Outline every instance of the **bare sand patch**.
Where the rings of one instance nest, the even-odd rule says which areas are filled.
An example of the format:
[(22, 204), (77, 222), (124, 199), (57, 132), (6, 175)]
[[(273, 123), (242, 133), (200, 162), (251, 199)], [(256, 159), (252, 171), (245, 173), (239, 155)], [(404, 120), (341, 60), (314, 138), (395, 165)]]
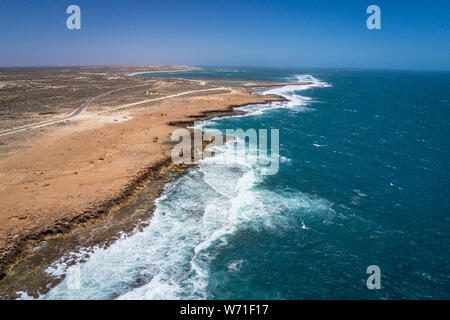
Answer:
[[(101, 110), (87, 110), (74, 121), (69, 121), (62, 125), (53, 125), (45, 129), (46, 133), (24, 136), (26, 139), (8, 141), (16, 147), (15, 152), (4, 154), (0, 160), (0, 273), (5, 274), (12, 263), (23, 254), (24, 250), (30, 242), (46, 239), (75, 228), (80, 222), (98, 218), (108, 213), (113, 205), (120, 205), (132, 188), (136, 188), (136, 182), (143, 178), (149, 170), (168, 160), (171, 148), (170, 137), (175, 124), (183, 125), (197, 119), (206, 118), (209, 113), (231, 112), (233, 106), (282, 100), (279, 96), (263, 96), (250, 94), (248, 90), (241, 88), (230, 88), (224, 92), (223, 88), (215, 88), (220, 91), (209, 90), (197, 94), (193, 92), (182, 96), (177, 88), (171, 98), (154, 101), (138, 101), (123, 105), (114, 104), (108, 108), (108, 103), (103, 105)], [(123, 97), (116, 97), (117, 101), (122, 101)]]

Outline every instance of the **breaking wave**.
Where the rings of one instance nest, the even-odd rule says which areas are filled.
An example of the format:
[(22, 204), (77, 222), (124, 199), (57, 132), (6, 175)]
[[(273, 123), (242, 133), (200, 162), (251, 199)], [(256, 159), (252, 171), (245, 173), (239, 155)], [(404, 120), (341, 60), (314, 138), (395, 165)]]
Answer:
[[(331, 207), (325, 200), (313, 198), (298, 191), (280, 190), (275, 192), (264, 186), (264, 177), (261, 173), (262, 166), (255, 162), (250, 163), (244, 158), (238, 158), (231, 164), (224, 159), (227, 155), (227, 147), (222, 147), (213, 158), (206, 158), (180, 178), (167, 184), (161, 197), (156, 200), (156, 208), (153, 216), (148, 222), (148, 226), (129, 235), (125, 235), (108, 247), (98, 247), (87, 249), (55, 263), (46, 270), (51, 276), (65, 278), (40, 299), (208, 299), (208, 287), (211, 277), (209, 264), (213, 261), (218, 249), (227, 247), (230, 239), (240, 230), (249, 229), (257, 230), (268, 229), (276, 229), (290, 224), (291, 215), (301, 212), (305, 214), (333, 214)], [(309, 99), (297, 93), (313, 87), (324, 87), (329, 85), (310, 76), (298, 76), (298, 81), (311, 81), (309, 85), (295, 85), (267, 90), (263, 94), (278, 94), (284, 96), (289, 101), (274, 107), (297, 108), (306, 108)], [(235, 273), (239, 271), (245, 261), (237, 259), (228, 263), (228, 271)], [(290, 161), (286, 158), (281, 158), (282, 163)], [(268, 108), (274, 108), (272, 103)]]

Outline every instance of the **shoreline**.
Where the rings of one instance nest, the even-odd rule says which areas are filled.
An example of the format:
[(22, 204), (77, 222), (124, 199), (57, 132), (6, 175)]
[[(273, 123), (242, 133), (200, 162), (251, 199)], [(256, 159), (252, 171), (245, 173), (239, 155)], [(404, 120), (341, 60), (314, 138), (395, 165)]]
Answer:
[[(113, 214), (125, 206), (149, 183), (153, 182), (162, 185), (152, 196), (152, 201), (159, 197), (165, 184), (170, 181), (176, 176), (183, 174), (189, 166), (179, 166), (172, 164), (170, 157), (161, 153), (158, 161), (140, 169), (138, 173), (129, 180), (127, 185), (122, 191), (111, 198), (99, 203), (95, 203), (82, 213), (70, 219), (64, 219), (47, 228), (19, 236), (10, 248), (1, 250), (0, 288), (0, 299), (4, 298), (5, 291), (11, 294), (10, 277), (11, 270), (30, 258), (41, 243), (47, 243), (52, 240), (72, 235), (86, 228), (86, 225), (93, 225), (109, 219)], [(235, 108), (260, 103), (269, 103), (275, 101), (286, 101), (282, 96), (256, 96), (245, 90), (250, 96), (259, 98), (254, 102), (245, 102), (227, 105), (207, 110), (196, 110), (184, 115), (185, 119), (166, 122), (170, 127), (186, 127), (190, 125), (196, 120), (206, 120), (213, 117), (229, 116), (236, 112)], [(117, 234), (90, 245), (96, 245), (102, 242), (106, 245), (117, 238)], [(170, 140), (162, 142), (170, 145)], [(133, 224), (136, 229), (136, 220)]]
[(198, 67), (184, 66), (178, 66), (183, 69), (179, 69), (168, 70), (156, 71), (149, 71), (137, 72), (126, 74), (126, 75), (131, 77), (142, 74), (162, 73), (169, 73), (180, 72), (191, 71), (202, 70), (202, 69)]

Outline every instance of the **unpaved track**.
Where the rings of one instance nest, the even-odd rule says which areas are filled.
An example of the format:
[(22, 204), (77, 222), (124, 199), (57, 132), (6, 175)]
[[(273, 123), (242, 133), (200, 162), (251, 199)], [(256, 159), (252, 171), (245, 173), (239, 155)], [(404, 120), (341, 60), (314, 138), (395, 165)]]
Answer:
[[(135, 87), (130, 87), (122, 88), (110, 91), (94, 97), (89, 99), (78, 108), (70, 114), (59, 119), (51, 120), (25, 126), (15, 128), (0, 132), (0, 136), (9, 134), (21, 131), (45, 126), (72, 119), (79, 115), (90, 103), (112, 93), (127, 89), (135, 88), (147, 85), (149, 84), (143, 84)], [(195, 93), (217, 90), (225, 89), (229, 90), (229, 88), (219, 87), (217, 88), (213, 88), (196, 90), (188, 91), (184, 92), (163, 97), (140, 101), (138, 102), (126, 104), (113, 108), (104, 112), (114, 111), (120, 109), (138, 105), (150, 102), (158, 101)]]
[(223, 87), (215, 87), (217, 88), (202, 89), (183, 92), (180, 93), (167, 96), (156, 98), (130, 103), (122, 105), (103, 111), (102, 111), (98, 113), (103, 113), (107, 112), (114, 111), (125, 108), (134, 106), (151, 102), (163, 100), (177, 97), (187, 95), (194, 93), (206, 92), (211, 91), (226, 90), (233, 91), (229, 88)]

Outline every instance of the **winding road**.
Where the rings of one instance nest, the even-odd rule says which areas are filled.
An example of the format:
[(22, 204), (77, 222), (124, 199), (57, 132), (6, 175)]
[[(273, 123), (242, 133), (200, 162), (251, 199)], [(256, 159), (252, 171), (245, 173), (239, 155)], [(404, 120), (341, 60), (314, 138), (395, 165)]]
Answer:
[[(45, 126), (72, 119), (79, 115), (90, 103), (112, 93), (127, 89), (135, 88), (147, 85), (149, 84), (144, 84), (134, 87), (129, 87), (113, 90), (91, 98), (85, 102), (79, 107), (70, 114), (61, 118), (24, 126), (15, 128), (0, 132), (0, 136), (9, 134), (21, 131)], [(163, 97), (156, 98), (122, 105), (102, 112), (114, 111), (120, 109), (150, 102), (168, 99), (185, 95), (202, 92), (217, 90), (221, 90), (225, 89), (230, 90), (229, 88), (221, 87), (216, 88), (212, 88), (196, 90), (188, 91)]]

